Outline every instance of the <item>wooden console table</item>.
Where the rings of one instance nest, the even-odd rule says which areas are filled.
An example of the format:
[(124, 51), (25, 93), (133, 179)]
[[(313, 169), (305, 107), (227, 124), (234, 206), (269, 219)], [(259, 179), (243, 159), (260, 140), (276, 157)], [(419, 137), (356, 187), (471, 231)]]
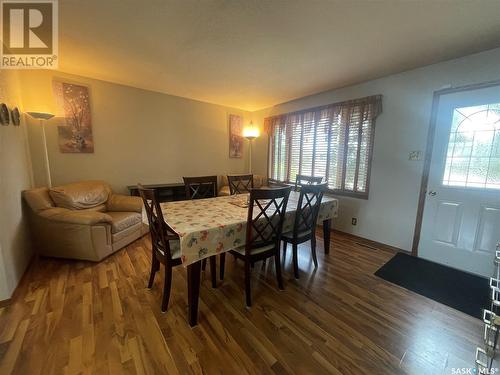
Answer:
[[(184, 183), (170, 183), (168, 184), (157, 184), (143, 185), (145, 188), (157, 190), (160, 202), (165, 202), (186, 200), (185, 187)], [(127, 187), (131, 196), (139, 196), (138, 185), (131, 185)]]

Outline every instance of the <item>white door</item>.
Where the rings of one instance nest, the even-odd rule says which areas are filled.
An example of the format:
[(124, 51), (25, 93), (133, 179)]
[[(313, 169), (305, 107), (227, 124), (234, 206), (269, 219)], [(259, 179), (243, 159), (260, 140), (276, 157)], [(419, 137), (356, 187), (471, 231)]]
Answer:
[(440, 95), (436, 123), (436, 130), (424, 209), (421, 235), (418, 251), (420, 257), (483, 276), (491, 276), (493, 272), (493, 260), (496, 246), (500, 239), (500, 86)]

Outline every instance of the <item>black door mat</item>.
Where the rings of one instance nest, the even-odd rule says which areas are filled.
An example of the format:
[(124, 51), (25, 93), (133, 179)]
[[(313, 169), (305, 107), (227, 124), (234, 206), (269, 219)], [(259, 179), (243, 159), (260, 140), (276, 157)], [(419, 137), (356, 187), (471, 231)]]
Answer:
[(490, 309), (490, 288), (488, 279), (446, 266), (402, 253), (398, 253), (375, 273), (376, 276), (438, 302), (463, 312), (471, 316), (482, 319), (482, 309)]

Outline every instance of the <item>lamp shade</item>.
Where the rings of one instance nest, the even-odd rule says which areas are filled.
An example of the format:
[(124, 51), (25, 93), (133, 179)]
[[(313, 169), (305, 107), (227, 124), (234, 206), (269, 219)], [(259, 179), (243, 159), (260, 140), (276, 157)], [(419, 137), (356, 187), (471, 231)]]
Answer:
[(38, 119), (48, 120), (54, 117), (54, 115), (50, 113), (38, 112), (25, 112), (33, 118)]
[(254, 127), (253, 122), (251, 122), (249, 126), (244, 128), (243, 132), (243, 136), (248, 139), (252, 139), (257, 138), (260, 134), (259, 130), (255, 125)]

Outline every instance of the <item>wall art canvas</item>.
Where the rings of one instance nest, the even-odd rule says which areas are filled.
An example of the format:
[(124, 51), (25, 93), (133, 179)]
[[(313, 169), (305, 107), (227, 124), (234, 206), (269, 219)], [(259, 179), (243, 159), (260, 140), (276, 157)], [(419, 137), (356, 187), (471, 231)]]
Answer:
[(53, 89), (58, 111), (64, 117), (64, 125), (58, 126), (58, 138), (59, 148), (62, 153), (94, 153), (94, 146), (91, 117), (90, 100), (88, 87), (71, 83), (57, 82), (53, 82)]
[(231, 114), (229, 117), (229, 158), (242, 158), (243, 152), (243, 146), (244, 142), (243, 133), (243, 118), (240, 116)]

